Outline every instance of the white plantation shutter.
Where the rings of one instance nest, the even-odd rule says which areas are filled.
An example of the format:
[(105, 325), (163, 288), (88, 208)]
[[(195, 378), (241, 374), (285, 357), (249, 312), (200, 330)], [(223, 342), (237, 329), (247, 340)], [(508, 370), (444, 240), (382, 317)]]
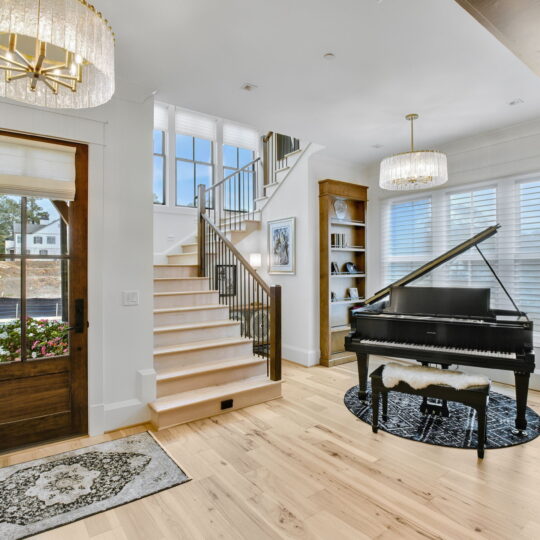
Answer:
[(68, 201), (73, 201), (75, 197), (75, 147), (68, 146), (14, 137), (0, 136), (0, 193)]
[(216, 138), (216, 120), (210, 117), (185, 110), (177, 109), (175, 115), (175, 122), (176, 132), (182, 134), (214, 141)]
[[(386, 200), (383, 209), (383, 263), (385, 283), (390, 283), (402, 277), (432, 258), (433, 247), (432, 242), (432, 202), (431, 197), (426, 195), (409, 200)], [(427, 284), (431, 279), (429, 275), (422, 279), (415, 281), (415, 285)]]
[(259, 144), (259, 135), (257, 131), (251, 128), (231, 123), (225, 123), (223, 126), (223, 143), (230, 146), (248, 149), (257, 152)]
[[(502, 227), (496, 235), (480, 244), (480, 248), (499, 276), (521, 310), (525, 311), (535, 323), (535, 342), (540, 344), (540, 174), (523, 179), (506, 179), (486, 184), (469, 185), (466, 189), (448, 190), (435, 190), (430, 193), (407, 198), (392, 198), (383, 203), (383, 238), (382, 265), (385, 285), (398, 279), (428, 260), (432, 259), (488, 227), (499, 223)], [(487, 287), (491, 289), (491, 304), (493, 308), (513, 309), (512, 305), (476, 249), (472, 248), (411, 285), (422, 285), (464, 287)]]

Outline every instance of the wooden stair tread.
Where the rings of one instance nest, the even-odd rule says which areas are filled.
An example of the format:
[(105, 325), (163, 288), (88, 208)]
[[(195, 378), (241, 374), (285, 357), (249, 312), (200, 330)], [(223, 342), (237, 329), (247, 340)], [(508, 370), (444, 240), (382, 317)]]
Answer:
[(171, 346), (163, 346), (154, 348), (154, 355), (163, 355), (197, 350), (201, 350), (219, 347), (223, 346), (250, 343), (252, 343), (252, 340), (248, 338), (238, 337), (230, 337), (228, 338), (219, 338), (200, 341), (195, 341), (179, 345)]
[(158, 413), (183, 407), (193, 405), (218, 398), (256, 389), (268, 386), (280, 385), (282, 381), (271, 381), (264, 375), (230, 383), (193, 390), (159, 398), (148, 404), (152, 409)]
[(163, 267), (167, 268), (168, 267), (189, 267), (198, 268), (198, 264), (155, 264), (152, 266), (157, 267)]
[(156, 376), (156, 381), (166, 381), (176, 379), (176, 378), (187, 377), (204, 373), (212, 372), (259, 364), (266, 363), (266, 359), (262, 357), (251, 356), (251, 357), (228, 359), (210, 363), (198, 364), (186, 367), (182, 369), (165, 371), (159, 372)]
[(199, 277), (193, 276), (195, 277), (171, 277), (153, 278), (155, 282), (156, 281), (174, 281), (193, 280), (207, 280), (210, 278), (206, 277)]
[(166, 313), (183, 312), (202, 310), (211, 310), (216, 309), (227, 308), (228, 306), (220, 304), (208, 304), (210, 305), (193, 306), (181, 307), (163, 308), (153, 309), (154, 314)]
[(227, 319), (216, 321), (207, 321), (195, 323), (188, 323), (176, 325), (164, 326), (154, 328), (154, 333), (164, 333), (173, 331), (184, 330), (199, 329), (220, 327), (227, 326), (236, 326), (240, 325), (240, 321), (233, 320)]
[(178, 291), (162, 292), (154, 293), (154, 296), (167, 296), (182, 295), (205, 294), (212, 294), (220, 292), (216, 290), (195, 290), (193, 291)]

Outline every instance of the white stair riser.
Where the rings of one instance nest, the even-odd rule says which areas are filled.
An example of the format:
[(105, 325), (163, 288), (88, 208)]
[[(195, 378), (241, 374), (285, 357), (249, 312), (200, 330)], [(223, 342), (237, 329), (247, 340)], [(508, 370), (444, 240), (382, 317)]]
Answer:
[(182, 253), (197, 253), (197, 244), (192, 244), (194, 245), (181, 245)]
[(240, 324), (229, 324), (222, 326), (217, 326), (185, 330), (179, 330), (163, 332), (154, 332), (154, 347), (179, 345), (196, 341), (202, 341), (206, 339), (214, 339), (230, 337), (240, 337)]
[(224, 306), (225, 307), (214, 309), (200, 309), (187, 311), (159, 313), (154, 314), (154, 327), (165, 326), (169, 326), (177, 324), (184, 324), (201, 322), (221, 320), (227, 319), (229, 315), (228, 307)]
[(225, 384), (257, 376), (265, 375), (267, 371), (266, 362), (259, 363), (220, 370), (210, 371), (190, 376), (157, 382), (157, 396), (161, 397), (183, 392), (220, 384)]
[(197, 277), (198, 273), (197, 267), (193, 266), (177, 267), (179, 266), (154, 266), (154, 277), (159, 278), (169, 278), (192, 277)]
[(169, 279), (165, 281), (154, 281), (154, 292), (181, 292), (192, 291), (209, 290), (209, 278), (205, 279)]
[(197, 253), (188, 253), (186, 254), (175, 254), (167, 256), (168, 264), (198, 264), (198, 257)]
[[(167, 427), (192, 421), (198, 419), (205, 418), (271, 400), (281, 396), (281, 385), (277, 384), (259, 388), (259, 387), (234, 394), (229, 394), (201, 403), (194, 403), (159, 413), (156, 413), (152, 408), (152, 423), (158, 429), (163, 429)], [(233, 407), (225, 410), (221, 410), (221, 402), (229, 399), (233, 399)]]
[(202, 293), (193, 292), (193, 293), (178, 295), (170, 294), (172, 295), (156, 296), (154, 298), (154, 305), (155, 309), (164, 308), (198, 306), (216, 304), (219, 302), (219, 296), (218, 292)]
[(197, 350), (186, 351), (154, 356), (154, 366), (157, 372), (169, 371), (193, 365), (208, 362), (206, 363), (216, 362), (220, 360), (238, 358), (243, 358), (248, 357), (253, 354), (253, 347), (251, 342), (245, 342), (236, 344)]

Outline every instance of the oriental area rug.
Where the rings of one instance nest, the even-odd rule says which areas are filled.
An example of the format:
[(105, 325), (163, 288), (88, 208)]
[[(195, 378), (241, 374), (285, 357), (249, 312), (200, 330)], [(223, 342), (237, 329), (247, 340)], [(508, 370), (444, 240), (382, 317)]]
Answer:
[(166, 453), (150, 434), (146, 432), (41, 459), (6, 467), (0, 469), (0, 539), (5, 540), (17, 540), (76, 521), (178, 485), (188, 481), (188, 477)]
[[(460, 403), (448, 402), (450, 417), (424, 415), (420, 410), (422, 400), (421, 396), (390, 392), (388, 396), (388, 417), (386, 422), (379, 415), (379, 429), (400, 437), (428, 444), (458, 448), (477, 449), (477, 422), (475, 410)], [(487, 436), (486, 449), (504, 448), (528, 442), (540, 435), (540, 416), (530, 408), (526, 409), (527, 435), (520, 436), (513, 433), (516, 410), (515, 400), (499, 393), (490, 391), (487, 418)], [(362, 421), (371, 424), (371, 393), (368, 385), (368, 399), (362, 402), (358, 397), (358, 385), (349, 389), (344, 396), (344, 402), (349, 411)]]

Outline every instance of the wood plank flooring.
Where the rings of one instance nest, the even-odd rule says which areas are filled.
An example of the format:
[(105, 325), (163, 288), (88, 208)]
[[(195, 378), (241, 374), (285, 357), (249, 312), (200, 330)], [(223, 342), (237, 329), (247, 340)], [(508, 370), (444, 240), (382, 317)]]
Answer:
[[(424, 445), (394, 437), (383, 432), (373, 435), (369, 426), (358, 421), (343, 405), (343, 394), (357, 379), (354, 363), (332, 368), (315, 367), (307, 369), (286, 362), (284, 370), (283, 398), (235, 412), (161, 431), (155, 435), (193, 480), (183, 485), (40, 535), (39, 539), (80, 540), (242, 539), (255, 540), (286, 538), (319, 539), (360, 539), (364, 538), (527, 539), (540, 538), (540, 439), (514, 448), (487, 451), (484, 462), (477, 461), (476, 452)], [(144, 430), (144, 425), (96, 437), (71, 440), (0, 456), (0, 466), (9, 465), (108, 440)], [(531, 392), (529, 404), (540, 411), (540, 392)], [(497, 386), (498, 391), (511, 392), (512, 388)]]

